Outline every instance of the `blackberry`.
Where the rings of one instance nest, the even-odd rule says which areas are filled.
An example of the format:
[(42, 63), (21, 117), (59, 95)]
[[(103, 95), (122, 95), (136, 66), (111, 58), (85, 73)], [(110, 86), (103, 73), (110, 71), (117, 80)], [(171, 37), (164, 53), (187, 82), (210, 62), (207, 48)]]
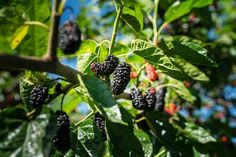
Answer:
[(59, 129), (56, 135), (53, 139), (53, 144), (56, 149), (61, 152), (66, 152), (70, 149), (71, 145), (70, 137), (69, 132), (70, 131), (66, 132), (63, 130)]
[(57, 119), (57, 126), (60, 128), (68, 128), (69, 130), (70, 121), (68, 115), (63, 111), (58, 111), (60, 110), (56, 111)]
[(146, 109), (146, 105), (144, 96), (143, 96), (141, 91), (139, 89), (135, 88), (133, 88), (132, 90), (131, 88), (131, 92), (130, 96), (132, 100), (132, 105), (133, 103), (134, 108), (141, 110), (145, 110)]
[(155, 93), (154, 93), (149, 90), (146, 94), (145, 97), (146, 105), (146, 109), (149, 110), (153, 110), (155, 107), (156, 101), (156, 97)]
[(68, 54), (73, 54), (77, 51), (81, 44), (81, 32), (77, 24), (72, 21), (68, 21), (60, 28), (59, 33), (59, 46), (63, 52), (63, 53)]
[(165, 100), (166, 88), (162, 88), (158, 90), (156, 94), (156, 100), (157, 98), (156, 103), (156, 107), (155, 107), (157, 110), (162, 112), (164, 109), (165, 104)]
[(115, 69), (119, 63), (119, 59), (113, 55), (108, 55), (110, 56), (106, 56), (108, 57), (106, 58), (104, 63), (92, 63), (91, 66), (91, 70), (97, 75), (106, 75), (108, 76), (113, 73)]
[(37, 86), (34, 86), (30, 93), (29, 102), (34, 108), (37, 107), (41, 106), (45, 101), (48, 97), (48, 91), (49, 91), (47, 86), (39, 85), (35, 85)]
[(94, 117), (94, 121), (99, 130), (104, 141), (108, 138), (106, 137), (105, 122), (105, 118), (97, 112)]
[(125, 62), (123, 62), (119, 64), (116, 68), (114, 72), (113, 80), (112, 85), (112, 92), (117, 95), (122, 93), (126, 88), (130, 80), (131, 66)]

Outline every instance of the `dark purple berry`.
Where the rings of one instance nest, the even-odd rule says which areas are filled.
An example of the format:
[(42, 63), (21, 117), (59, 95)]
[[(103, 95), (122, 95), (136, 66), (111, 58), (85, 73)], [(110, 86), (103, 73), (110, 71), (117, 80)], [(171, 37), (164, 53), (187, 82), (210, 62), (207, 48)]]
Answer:
[(112, 90), (113, 94), (119, 95), (120, 94), (125, 90), (130, 80), (131, 66), (125, 62), (123, 62), (119, 64), (116, 68), (114, 72), (113, 80), (112, 85)]
[(94, 121), (99, 130), (104, 141), (107, 140), (105, 126), (105, 118), (97, 112), (94, 117)]
[(37, 86), (34, 86), (30, 93), (29, 102), (34, 108), (38, 107), (42, 105), (43, 105), (43, 104), (48, 97), (48, 91), (49, 91), (47, 86), (39, 85), (35, 85)]
[(131, 88), (130, 98), (131, 96), (132, 103), (134, 107), (135, 108), (139, 110), (145, 110), (146, 108), (146, 104), (144, 96), (143, 96), (141, 91), (139, 89), (135, 88), (133, 88), (132, 90)]
[(91, 66), (91, 70), (97, 75), (104, 76), (108, 76), (112, 74), (119, 63), (119, 59), (113, 55), (109, 55), (105, 60), (105, 62), (103, 63), (92, 63)]
[(59, 46), (63, 52), (63, 53), (68, 54), (74, 54), (79, 48), (81, 44), (81, 32), (78, 26), (75, 22), (71, 21), (66, 21), (63, 26), (60, 28), (59, 33)]

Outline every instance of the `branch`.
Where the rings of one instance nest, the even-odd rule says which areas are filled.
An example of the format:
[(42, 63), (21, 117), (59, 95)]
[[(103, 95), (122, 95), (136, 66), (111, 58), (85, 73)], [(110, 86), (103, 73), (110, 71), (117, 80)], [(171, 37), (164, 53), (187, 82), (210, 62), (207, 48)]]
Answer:
[(57, 51), (58, 39), (59, 25), (60, 15), (58, 13), (59, 6), (60, 4), (60, 0), (53, 0), (53, 7), (51, 16), (52, 18), (52, 22), (49, 35), (48, 42), (48, 48), (46, 56), (48, 59), (49, 60), (53, 61), (57, 61)]
[(159, 0), (155, 0), (154, 13), (152, 22), (153, 24), (154, 35), (153, 39), (153, 43), (156, 47), (157, 43), (158, 34), (157, 29), (157, 20), (158, 8)]
[(13, 70), (25, 70), (23, 69), (35, 71), (46, 72), (57, 74), (64, 77), (68, 80), (72, 82), (77, 82), (77, 76), (78, 72), (75, 70), (71, 68), (61, 64), (60, 62), (56, 61), (50, 61), (46, 59), (48, 58), (42, 58), (23, 56), (19, 56), (4, 54), (0, 54), (0, 67), (4, 69)]
[(112, 53), (112, 51), (111, 53), (112, 49), (114, 46), (117, 33), (118, 26), (120, 17), (122, 12), (123, 6), (122, 5), (118, 8), (118, 12), (115, 19), (113, 29), (111, 41), (109, 49), (109, 55), (113, 54)]

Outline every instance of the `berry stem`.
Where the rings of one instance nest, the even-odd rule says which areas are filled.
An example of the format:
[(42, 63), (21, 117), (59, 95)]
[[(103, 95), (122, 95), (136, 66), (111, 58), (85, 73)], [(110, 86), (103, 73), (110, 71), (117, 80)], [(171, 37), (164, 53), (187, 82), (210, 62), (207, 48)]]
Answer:
[(93, 111), (91, 112), (87, 115), (85, 116), (87, 117), (85, 117), (74, 125), (77, 127), (83, 122), (87, 119), (91, 117), (95, 112)]
[(134, 123), (138, 123), (146, 119), (147, 118), (143, 117), (134, 121), (136, 122)]
[(118, 10), (114, 23), (113, 30), (112, 34), (111, 41), (109, 49), (109, 55), (113, 54), (112, 53), (112, 49), (114, 46), (117, 33), (118, 26), (120, 17), (122, 13), (123, 6), (121, 5), (118, 9)]
[(60, 109), (61, 109), (62, 112), (63, 109), (63, 104), (66, 93), (64, 93), (62, 97)]
[(23, 23), (26, 25), (36, 25), (46, 29), (47, 30), (49, 30), (49, 27), (45, 24), (41, 22), (37, 21), (27, 21)]
[(153, 41), (153, 43), (156, 47), (157, 43), (158, 34), (157, 27), (157, 18), (158, 8), (159, 0), (155, 0), (154, 13), (152, 22), (153, 26), (154, 34)]

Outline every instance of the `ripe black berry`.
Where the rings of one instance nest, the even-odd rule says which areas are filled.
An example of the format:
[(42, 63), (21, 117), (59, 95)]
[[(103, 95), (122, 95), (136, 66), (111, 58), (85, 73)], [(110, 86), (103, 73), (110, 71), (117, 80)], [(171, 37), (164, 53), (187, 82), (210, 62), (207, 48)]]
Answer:
[(149, 110), (153, 110), (155, 107), (156, 101), (156, 97), (155, 93), (151, 92), (150, 93), (150, 89), (146, 94), (145, 97), (146, 105), (146, 109)]
[(77, 24), (72, 21), (68, 21), (60, 28), (59, 33), (59, 46), (64, 53), (67, 54), (73, 54), (77, 51), (81, 44), (81, 32)]
[(162, 88), (158, 90), (156, 94), (156, 100), (157, 98), (156, 103), (156, 108), (157, 110), (162, 112), (164, 109), (165, 104), (165, 100), (166, 88)]
[(103, 63), (92, 63), (91, 66), (91, 70), (97, 75), (104, 75), (108, 76), (113, 73), (115, 69), (119, 63), (119, 59), (113, 55), (109, 55), (105, 60), (105, 62)]
[(60, 110), (56, 111), (57, 119), (57, 126), (60, 128), (69, 128), (70, 122), (68, 115), (63, 111), (58, 111)]
[(67, 131), (59, 129), (56, 135), (53, 139), (53, 144), (56, 149), (61, 152), (66, 152), (70, 149), (71, 145), (70, 137), (69, 132), (70, 131)]
[(108, 138), (106, 137), (105, 122), (105, 118), (97, 112), (94, 117), (94, 121), (99, 130), (104, 141)]
[(146, 105), (144, 96), (143, 96), (141, 91), (139, 89), (135, 88), (133, 88), (132, 90), (131, 88), (130, 98), (131, 96), (133, 106), (135, 106), (133, 107), (140, 110), (144, 110), (146, 109)]
[(38, 85), (34, 86), (30, 93), (29, 102), (34, 108), (43, 105), (44, 101), (47, 99), (48, 95), (48, 87), (46, 86), (41, 85)]
[(123, 62), (119, 64), (116, 68), (114, 72), (113, 80), (112, 85), (112, 92), (117, 95), (122, 93), (126, 88), (130, 80), (131, 66), (125, 62)]

